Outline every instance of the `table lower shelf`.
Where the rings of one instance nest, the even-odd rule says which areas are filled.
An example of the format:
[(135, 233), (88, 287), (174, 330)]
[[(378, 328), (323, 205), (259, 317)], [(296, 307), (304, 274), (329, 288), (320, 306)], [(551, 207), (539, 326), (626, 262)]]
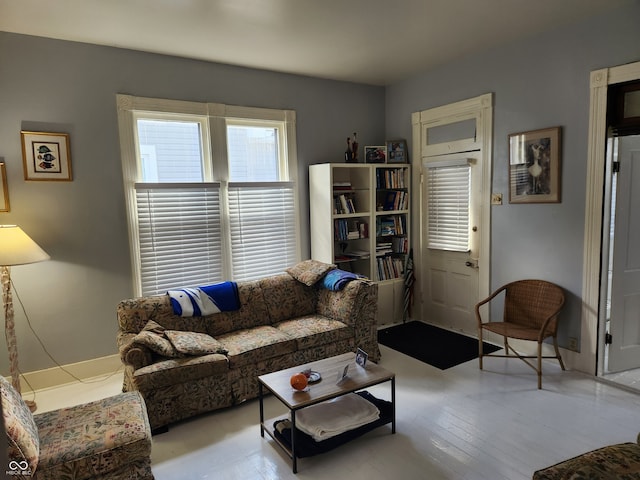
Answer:
[[(347, 431), (336, 436), (320, 442), (316, 442), (311, 436), (299, 430), (296, 431), (296, 458), (302, 458), (312, 456), (330, 451), (379, 427), (393, 422), (393, 406), (391, 402), (384, 400), (380, 400), (365, 391), (357, 393), (375, 405), (380, 410), (380, 418), (377, 420), (352, 430)], [(293, 455), (291, 449), (291, 428), (284, 428), (281, 432), (276, 429), (274, 423), (285, 421), (285, 419), (275, 419), (267, 420), (263, 426), (265, 430), (284, 451), (293, 459)]]

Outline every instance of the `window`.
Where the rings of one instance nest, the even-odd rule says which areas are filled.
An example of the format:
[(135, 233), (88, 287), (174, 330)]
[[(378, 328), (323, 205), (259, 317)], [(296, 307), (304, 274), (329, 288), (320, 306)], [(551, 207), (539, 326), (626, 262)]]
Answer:
[(156, 119), (148, 114), (138, 113), (135, 116), (136, 120), (137, 146), (139, 150), (141, 175), (140, 180), (144, 182), (202, 182), (204, 178), (204, 162), (205, 158), (203, 150), (203, 132), (206, 122), (205, 118), (178, 121), (174, 120)]
[(469, 222), (470, 178), (470, 167), (465, 159), (464, 164), (457, 162), (433, 162), (428, 165), (428, 247), (433, 249), (466, 252), (470, 251)]
[(250, 280), (282, 272), (300, 259), (296, 207), (296, 172), (294, 112), (150, 99), (118, 95), (119, 122), (136, 295), (161, 294), (172, 288), (193, 286), (225, 280)]

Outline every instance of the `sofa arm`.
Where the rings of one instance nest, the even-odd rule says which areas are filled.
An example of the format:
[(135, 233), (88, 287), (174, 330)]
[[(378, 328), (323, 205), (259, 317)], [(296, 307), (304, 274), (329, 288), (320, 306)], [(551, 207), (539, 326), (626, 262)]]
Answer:
[(153, 361), (151, 350), (147, 347), (133, 341), (133, 338), (137, 335), (130, 333), (118, 333), (117, 339), (120, 357), (123, 364), (132, 366), (134, 370), (136, 370), (151, 364)]
[(318, 299), (317, 310), (318, 314), (343, 322), (354, 329), (356, 346), (366, 351), (372, 361), (378, 361), (380, 357), (380, 352), (377, 339), (377, 307), (378, 287), (376, 283), (363, 279), (350, 281), (341, 291), (335, 291), (320, 289)]

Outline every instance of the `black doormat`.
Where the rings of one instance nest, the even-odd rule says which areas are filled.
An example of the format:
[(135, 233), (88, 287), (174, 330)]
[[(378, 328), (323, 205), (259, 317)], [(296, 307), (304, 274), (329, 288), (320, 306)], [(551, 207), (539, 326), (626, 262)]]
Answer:
[[(470, 337), (443, 329), (417, 321), (412, 321), (407, 323), (383, 329), (378, 331), (378, 339), (379, 343), (440, 369), (444, 370), (465, 362), (478, 358), (478, 340)], [(501, 348), (483, 341), (483, 353), (491, 353)]]

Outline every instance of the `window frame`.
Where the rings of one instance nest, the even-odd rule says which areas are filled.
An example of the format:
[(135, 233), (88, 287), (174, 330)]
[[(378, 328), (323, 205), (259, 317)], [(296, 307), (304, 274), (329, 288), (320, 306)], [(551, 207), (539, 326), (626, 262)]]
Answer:
[[(187, 115), (174, 113), (139, 111), (134, 110), (130, 113), (133, 115), (134, 140), (139, 137), (138, 124), (138, 119), (151, 119), (161, 121), (186, 122), (199, 123), (202, 134), (200, 139), (201, 141), (200, 146), (202, 154), (202, 167), (203, 177), (202, 182), (213, 182), (213, 174), (212, 170), (213, 160), (211, 153), (211, 144), (209, 132), (210, 131), (208, 117), (201, 115)], [(142, 161), (140, 152), (134, 145), (137, 167), (137, 173), (138, 183), (142, 178)]]
[[(202, 126), (203, 182), (219, 182), (221, 187), (221, 196), (223, 248), (222, 254), (225, 261), (223, 272), (225, 278), (231, 278), (231, 251), (227, 204), (229, 181), (229, 174), (227, 150), (227, 125), (270, 126), (278, 126), (279, 151), (283, 169), (280, 173), (280, 182), (294, 183), (294, 218), (299, 220), (299, 192), (296, 139), (296, 111), (251, 107), (235, 106), (216, 103), (207, 103), (151, 98), (117, 94), (116, 96), (125, 200), (130, 248), (134, 295), (142, 296), (140, 253), (140, 239), (138, 233), (138, 224), (135, 183), (141, 183), (142, 166), (137, 146), (137, 119), (142, 118), (154, 118), (181, 121), (199, 119)], [(295, 220), (296, 261), (301, 260), (300, 222)]]

